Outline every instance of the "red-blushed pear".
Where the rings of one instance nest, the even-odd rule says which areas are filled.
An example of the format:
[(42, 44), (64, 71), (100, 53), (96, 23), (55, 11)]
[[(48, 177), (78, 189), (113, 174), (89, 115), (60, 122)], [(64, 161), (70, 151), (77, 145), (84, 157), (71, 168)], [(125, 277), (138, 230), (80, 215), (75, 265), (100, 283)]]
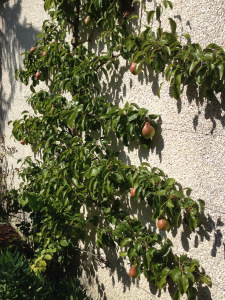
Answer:
[(164, 230), (165, 231), (169, 230), (170, 226), (169, 222), (165, 219), (159, 219), (157, 222), (157, 226), (160, 230)]
[(22, 140), (20, 141), (21, 145), (25, 145), (25, 140)]
[(129, 275), (131, 278), (135, 278), (137, 274), (137, 271), (134, 265), (133, 264), (129, 271)]
[(141, 68), (141, 64), (138, 64), (134, 62), (133, 61), (130, 67), (130, 71), (133, 75), (137, 75), (140, 74), (142, 69)]
[(39, 71), (37, 71), (35, 75), (36, 79), (39, 79), (37, 80), (41, 79), (41, 75)]
[(42, 57), (44, 57), (48, 54), (47, 53), (45, 50), (42, 54)]
[(133, 197), (135, 197), (136, 188), (135, 190), (134, 186), (130, 191), (130, 195)]
[(145, 122), (145, 124), (142, 130), (142, 134), (145, 139), (149, 139), (153, 137), (155, 134), (155, 130), (153, 126), (151, 126), (149, 122)]
[(34, 53), (36, 51), (36, 47), (31, 47), (30, 52), (30, 53)]
[(84, 21), (84, 24), (89, 27), (93, 25), (93, 21), (91, 17), (92, 16), (87, 16)]

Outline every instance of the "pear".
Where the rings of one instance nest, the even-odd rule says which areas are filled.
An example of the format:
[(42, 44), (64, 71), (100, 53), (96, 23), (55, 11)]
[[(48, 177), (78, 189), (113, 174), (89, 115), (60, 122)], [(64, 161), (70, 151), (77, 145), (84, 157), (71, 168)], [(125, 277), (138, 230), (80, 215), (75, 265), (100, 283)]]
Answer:
[(134, 186), (130, 191), (130, 195), (133, 197), (135, 197), (136, 188), (135, 190)]
[(39, 79), (37, 80), (41, 79), (41, 74), (38, 70), (35, 75), (36, 79)]
[(30, 53), (34, 53), (36, 51), (36, 47), (31, 47), (30, 52)]
[(84, 24), (89, 27), (93, 26), (93, 21), (91, 17), (92, 16), (87, 16), (84, 21)]
[(155, 130), (153, 126), (151, 126), (149, 122), (145, 122), (145, 124), (142, 130), (142, 134), (145, 139), (149, 139), (153, 137), (155, 134)]
[(137, 75), (140, 74), (142, 69), (140, 68), (142, 67), (141, 64), (138, 64), (134, 62), (133, 61), (130, 67), (130, 71), (133, 75)]
[(137, 274), (137, 271), (134, 265), (133, 264), (129, 271), (129, 275), (131, 278), (135, 278)]
[(157, 226), (160, 230), (164, 230), (165, 231), (169, 230), (170, 226), (169, 222), (165, 219), (159, 219), (157, 222)]

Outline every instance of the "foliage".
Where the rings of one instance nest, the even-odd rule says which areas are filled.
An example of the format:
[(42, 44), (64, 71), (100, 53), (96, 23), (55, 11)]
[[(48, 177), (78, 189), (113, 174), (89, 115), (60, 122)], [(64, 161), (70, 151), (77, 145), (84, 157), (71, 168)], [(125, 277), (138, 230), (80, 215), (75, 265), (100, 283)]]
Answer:
[(54, 281), (47, 277), (43, 277), (39, 272), (37, 276), (32, 272), (28, 262), (20, 253), (17, 248), (12, 254), (7, 248), (5, 251), (1, 250), (0, 261), (0, 296), (2, 300), (15, 300), (26, 299), (31, 300), (36, 299), (49, 300), (53, 299), (90, 300), (81, 289), (78, 280), (66, 277), (59, 281)]
[[(122, 107), (109, 101), (104, 93), (103, 87), (106, 79), (110, 84), (110, 75), (119, 71), (119, 58), (148, 66), (158, 72), (165, 72), (166, 79), (170, 80), (173, 97), (179, 99), (181, 91), (181, 86), (194, 81), (199, 85), (200, 95), (209, 97), (213, 91), (220, 92), (224, 81), (223, 63), (224, 53), (220, 46), (211, 45), (202, 51), (199, 45), (188, 43), (183, 46), (178, 40), (175, 21), (170, 18), (171, 32), (163, 31), (160, 18), (164, 7), (172, 7), (172, 3), (166, 0), (153, 11), (146, 11), (145, 5), (140, 1), (133, 1), (134, 8), (140, 2), (141, 18), (136, 31), (129, 32), (130, 24), (136, 25), (135, 21), (138, 16), (134, 15), (131, 1), (69, 0), (46, 0), (44, 4), (45, 10), (49, 11), (50, 20), (44, 22), (35, 50), (25, 52), (24, 69), (18, 70), (16, 76), (26, 85), (30, 84), (32, 95), (27, 99), (34, 112), (24, 111), (21, 119), (13, 121), (13, 134), (16, 139), (32, 145), (35, 153), (41, 155), (41, 160), (26, 157), (20, 172), (22, 181), (15, 199), (30, 216), (32, 224), (26, 232), (32, 242), (35, 253), (32, 269), (36, 274), (47, 271), (52, 261), (57, 261), (60, 266), (68, 266), (79, 241), (85, 241), (85, 234), (89, 224), (93, 224), (97, 234), (97, 244), (101, 247), (114, 247), (118, 243), (121, 248), (121, 256), (129, 259), (150, 282), (154, 282), (161, 290), (169, 280), (173, 281), (177, 290), (173, 299), (179, 299), (182, 294), (186, 293), (189, 299), (194, 299), (198, 290), (193, 286), (199, 278), (207, 284), (211, 285), (210, 278), (202, 274), (198, 262), (186, 256), (179, 257), (172, 252), (172, 242), (149, 230), (142, 224), (122, 209), (122, 201), (132, 187), (136, 188), (135, 202), (147, 204), (152, 213), (152, 220), (165, 217), (173, 228), (179, 227), (184, 221), (193, 232), (200, 224), (204, 206), (204, 200), (194, 201), (190, 196), (190, 189), (181, 189), (174, 178), (168, 178), (163, 171), (144, 163), (139, 166), (128, 166), (119, 160), (119, 153), (113, 151), (113, 138), (122, 141), (125, 146), (129, 146), (131, 141), (139, 141), (147, 150), (151, 145), (151, 140), (145, 140), (140, 133), (146, 120), (157, 130), (157, 116), (133, 103), (127, 103)], [(149, 25), (142, 31), (143, 11), (147, 17), (148, 25), (152, 22), (154, 14), (160, 26), (155, 34)], [(96, 34), (96, 44), (104, 46), (104, 51), (91, 51), (85, 43)], [(84, 29), (83, 21), (89, 15), (94, 25)], [(38, 87), (41, 81), (47, 84), (48, 92)], [(72, 32), (72, 41), (68, 42), (68, 32)], [(41, 74), (41, 78), (34, 77), (37, 71)], [(81, 213), (83, 208), (87, 209), (87, 214)]]

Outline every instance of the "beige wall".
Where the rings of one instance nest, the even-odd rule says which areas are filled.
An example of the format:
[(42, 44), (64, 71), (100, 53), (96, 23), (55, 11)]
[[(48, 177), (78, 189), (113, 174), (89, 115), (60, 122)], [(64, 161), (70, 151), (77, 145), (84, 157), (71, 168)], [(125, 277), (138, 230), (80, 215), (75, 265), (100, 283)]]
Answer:
[[(206, 300), (210, 299), (219, 300), (225, 299), (225, 277), (224, 273), (225, 265), (224, 239), (225, 207), (224, 203), (225, 187), (225, 157), (224, 153), (225, 137), (225, 94), (219, 96), (209, 103), (203, 103), (194, 97), (193, 91), (185, 88), (179, 101), (170, 98), (168, 84), (163, 84), (160, 100), (156, 95), (156, 87), (163, 79), (145, 71), (137, 77), (132, 76), (128, 70), (129, 66), (127, 62), (121, 60), (121, 72), (114, 77), (107, 91), (111, 98), (122, 103), (128, 101), (135, 102), (144, 107), (148, 108), (150, 112), (160, 114), (162, 123), (154, 140), (152, 149), (147, 151), (135, 144), (121, 153), (121, 159), (133, 164), (138, 164), (143, 161), (147, 161), (153, 166), (157, 166), (164, 170), (169, 176), (174, 178), (184, 187), (188, 186), (193, 190), (192, 195), (194, 199), (201, 198), (206, 201), (206, 217), (205, 221), (207, 232), (199, 232), (191, 234), (185, 229), (181, 228), (175, 238), (171, 232), (168, 234), (174, 244), (174, 252), (185, 253), (198, 260), (207, 273), (212, 277), (213, 285), (212, 289), (202, 288), (199, 299)], [(16, 166), (16, 159), (29, 153), (29, 147), (24, 147), (10, 139), (10, 134), (11, 127), (7, 125), (8, 120), (18, 118), (20, 114), (26, 107), (26, 97), (30, 94), (29, 89), (14, 80), (14, 70), (21, 65), (22, 59), (19, 54), (31, 47), (46, 15), (43, 10), (43, 0), (22, 0), (0, 1), (0, 52), (1, 56), (0, 91), (2, 121), (1, 128), (7, 136), (6, 144), (11, 145), (16, 145), (18, 152), (9, 162), (9, 166)], [(120, 259), (114, 252), (108, 251), (106, 257), (110, 267), (106, 268), (104, 263), (95, 261), (91, 255), (87, 256), (85, 267), (86, 272), (82, 273), (83, 281), (87, 289), (91, 292), (94, 299), (134, 299), (138, 300), (151, 299), (171, 299), (167, 291), (162, 291), (160, 295), (154, 288), (149, 286), (144, 277), (139, 280), (131, 280), (127, 274), (129, 263)], [(225, 1), (219, 0), (177, 0), (174, 9), (167, 12), (167, 17), (176, 17), (179, 33), (190, 33), (193, 42), (199, 42), (203, 46), (213, 42), (225, 47), (225, 29), (224, 25), (225, 17)], [(129, 205), (129, 200), (125, 196), (124, 204), (131, 213), (136, 215), (145, 223), (149, 223), (150, 227), (154, 228), (148, 209), (143, 210), (138, 206), (131, 209)], [(146, 1), (149, 8), (154, 9), (154, 2)]]

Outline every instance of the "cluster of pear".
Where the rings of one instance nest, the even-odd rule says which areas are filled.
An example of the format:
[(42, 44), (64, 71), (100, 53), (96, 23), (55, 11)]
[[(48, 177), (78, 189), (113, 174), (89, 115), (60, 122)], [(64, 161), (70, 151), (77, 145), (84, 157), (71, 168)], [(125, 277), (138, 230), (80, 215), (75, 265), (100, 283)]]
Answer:
[[(35, 76), (36, 79), (39, 80), (43, 77), (42, 76), (40, 72), (38, 71), (36, 71)], [(31, 47), (30, 52), (31, 53), (35, 53), (35, 52), (37, 48), (38, 47)], [(45, 57), (47, 55), (47, 51), (43, 51), (42, 56), (43, 57)]]

